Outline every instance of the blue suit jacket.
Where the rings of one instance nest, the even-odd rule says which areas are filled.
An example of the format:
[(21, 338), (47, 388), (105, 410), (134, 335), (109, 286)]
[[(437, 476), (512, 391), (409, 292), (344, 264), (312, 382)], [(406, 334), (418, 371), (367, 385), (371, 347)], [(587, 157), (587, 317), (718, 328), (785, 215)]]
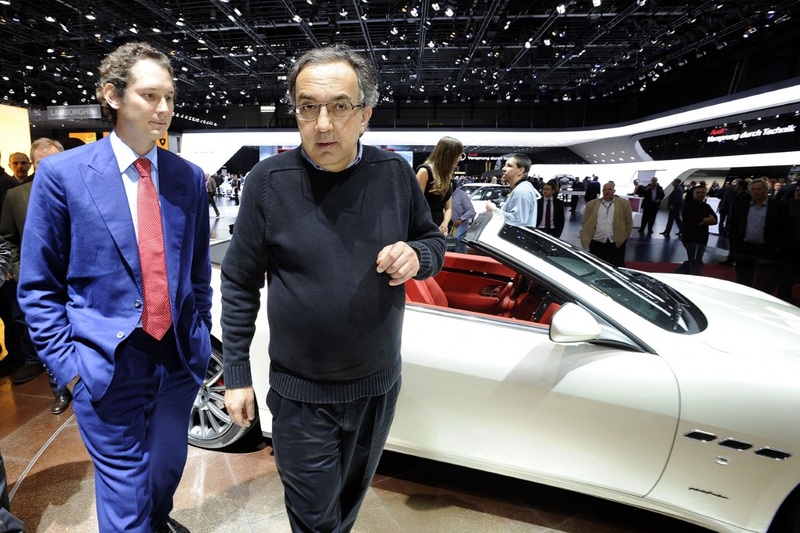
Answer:
[[(55, 376), (59, 386), (64, 386), (77, 376), (81, 377), (94, 400), (102, 399), (113, 377), (116, 349), (135, 329), (141, 318), (142, 308), (141, 268), (135, 231), (123, 184), (110, 142), (107, 136), (102, 140), (46, 158), (39, 166), (31, 195), (23, 238), (18, 296), (39, 355)], [(173, 325), (181, 360), (200, 384), (210, 356), (210, 311), (211, 305), (208, 204), (203, 170), (168, 151), (158, 149), (159, 187)]]

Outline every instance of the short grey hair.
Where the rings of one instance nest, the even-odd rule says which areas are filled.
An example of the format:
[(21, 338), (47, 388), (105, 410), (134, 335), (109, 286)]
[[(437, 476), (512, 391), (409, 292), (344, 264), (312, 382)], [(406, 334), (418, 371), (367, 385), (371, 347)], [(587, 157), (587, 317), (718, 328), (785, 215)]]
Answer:
[(288, 88), (287, 96), (290, 107), (296, 106), (295, 100), (296, 80), (300, 72), (307, 66), (326, 63), (341, 62), (347, 63), (355, 70), (359, 84), (359, 101), (371, 107), (376, 107), (379, 98), (377, 74), (372, 64), (363, 56), (357, 53), (347, 46), (337, 45), (313, 49), (302, 55), (292, 66), (287, 74)]

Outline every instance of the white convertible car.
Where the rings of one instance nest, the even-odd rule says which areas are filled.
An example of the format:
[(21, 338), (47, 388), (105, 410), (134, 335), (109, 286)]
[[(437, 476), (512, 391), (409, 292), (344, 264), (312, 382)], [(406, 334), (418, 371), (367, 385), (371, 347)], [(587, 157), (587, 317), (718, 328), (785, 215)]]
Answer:
[[(403, 386), (387, 449), (559, 487), (655, 511), (718, 531), (800, 531), (800, 309), (750, 288), (716, 279), (669, 274), (648, 274), (613, 267), (568, 244), (536, 231), (504, 225), (502, 215), (487, 213), (480, 216), (467, 235), (472, 254), (448, 253), (443, 271), (432, 280), (408, 282), (403, 339)], [(205, 384), (198, 397), (189, 430), (191, 444), (206, 448), (221, 448), (240, 438), (246, 430), (232, 425), (224, 409), (219, 324), (214, 325), (215, 351)], [(253, 345), (252, 366), (262, 431), (269, 436), (271, 418), (266, 406), (269, 331), (264, 311)], [(215, 305), (219, 305), (219, 270), (215, 269)], [(217, 261), (221, 259), (225, 246), (213, 246)]]

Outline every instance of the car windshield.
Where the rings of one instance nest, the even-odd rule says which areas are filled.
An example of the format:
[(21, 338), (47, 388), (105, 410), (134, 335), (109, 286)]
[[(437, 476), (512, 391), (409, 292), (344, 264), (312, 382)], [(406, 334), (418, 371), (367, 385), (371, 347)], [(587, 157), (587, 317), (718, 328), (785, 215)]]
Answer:
[(707, 322), (702, 312), (680, 293), (667, 285), (646, 274), (632, 270), (617, 268), (567, 243), (550, 238), (541, 233), (524, 228), (505, 225), (499, 235), (503, 239), (512, 243), (608, 297), (652, 323), (666, 330), (678, 333), (696, 333), (705, 329)]

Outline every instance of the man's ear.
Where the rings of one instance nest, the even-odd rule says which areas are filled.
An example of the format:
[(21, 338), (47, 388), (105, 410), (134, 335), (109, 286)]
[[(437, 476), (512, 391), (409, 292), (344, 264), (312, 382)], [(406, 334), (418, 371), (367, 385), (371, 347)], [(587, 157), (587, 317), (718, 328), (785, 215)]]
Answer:
[(110, 107), (114, 109), (119, 109), (120, 103), (120, 95), (117, 89), (114, 85), (110, 83), (106, 83), (102, 88), (103, 94)]
[(363, 134), (368, 124), (372, 114), (373, 108), (370, 106), (366, 106), (361, 114), (361, 133)]

